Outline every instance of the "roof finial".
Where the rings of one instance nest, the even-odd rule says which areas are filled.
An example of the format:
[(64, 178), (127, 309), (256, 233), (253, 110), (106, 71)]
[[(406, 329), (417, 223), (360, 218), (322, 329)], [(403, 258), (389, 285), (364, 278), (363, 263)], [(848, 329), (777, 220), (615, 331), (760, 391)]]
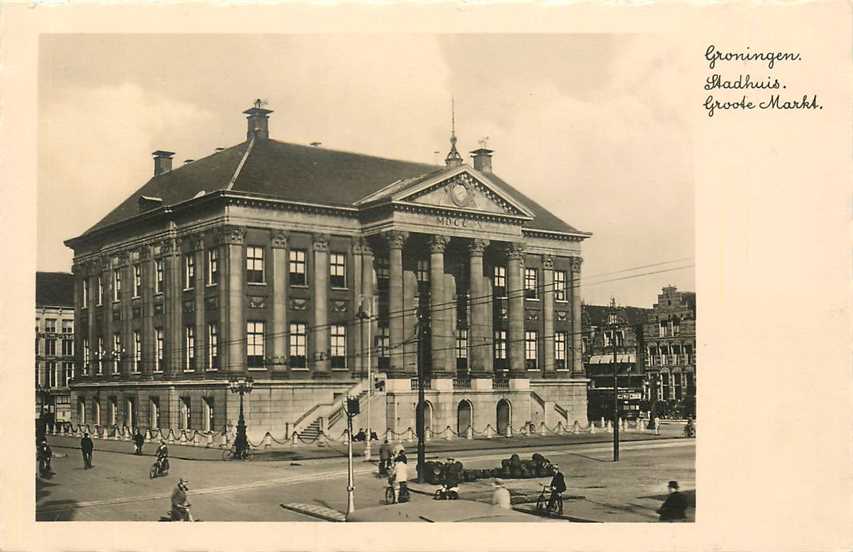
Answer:
[(445, 160), (446, 166), (449, 168), (456, 167), (462, 164), (463, 160), (461, 156), (458, 152), (456, 146), (457, 139), (455, 133), (455, 98), (451, 97), (451, 136), (450, 138), (451, 148)]

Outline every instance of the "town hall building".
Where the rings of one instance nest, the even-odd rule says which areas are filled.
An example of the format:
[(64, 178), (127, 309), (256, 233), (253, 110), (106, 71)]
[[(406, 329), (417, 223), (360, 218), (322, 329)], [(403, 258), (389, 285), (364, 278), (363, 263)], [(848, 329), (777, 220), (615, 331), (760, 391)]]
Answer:
[[(154, 177), (83, 234), (65, 242), (74, 252), (77, 371), (71, 385), (72, 421), (91, 425), (221, 431), (237, 423), (240, 397), (228, 391), (230, 378), (251, 376), (255, 387), (244, 399), (249, 438), (255, 440), (268, 431), (276, 437), (322, 431), (337, 438), (346, 426), (340, 409), (346, 396), (360, 397), (362, 411), (354, 425), (367, 428), (367, 400), (371, 400), (370, 428), (400, 433), (414, 427), (419, 357), (426, 384), (425, 426), (435, 435), (448, 430), (466, 437), (493, 429), (504, 435), (523, 426), (587, 425), (587, 386), (581, 346), (581, 243), (591, 235), (564, 222), (492, 172), (493, 151), (482, 147), (472, 152), (472, 164), (464, 163), (452, 134), (450, 151), (442, 167), (275, 141), (269, 134), (270, 111), (259, 102), (245, 112), (248, 124), (245, 142), (173, 168), (173, 152), (154, 151)], [(419, 305), (428, 313), (429, 337), (418, 357)]]

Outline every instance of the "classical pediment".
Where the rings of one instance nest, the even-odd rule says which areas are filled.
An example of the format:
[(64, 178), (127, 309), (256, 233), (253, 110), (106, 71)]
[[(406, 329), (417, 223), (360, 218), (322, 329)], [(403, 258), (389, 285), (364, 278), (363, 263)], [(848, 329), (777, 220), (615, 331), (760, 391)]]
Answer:
[(456, 170), (439, 174), (427, 180), (397, 191), (391, 198), (392, 202), (445, 209), (481, 212), (489, 214), (526, 218), (533, 218), (532, 212), (527, 207), (516, 201), (489, 180), (485, 175), (464, 166)]

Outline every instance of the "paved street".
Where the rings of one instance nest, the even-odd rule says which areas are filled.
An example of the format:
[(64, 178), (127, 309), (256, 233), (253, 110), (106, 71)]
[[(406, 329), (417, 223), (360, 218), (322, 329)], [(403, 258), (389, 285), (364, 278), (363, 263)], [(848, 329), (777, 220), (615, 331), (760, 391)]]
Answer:
[[(150, 480), (147, 473), (153, 457), (96, 450), (93, 470), (83, 470), (79, 449), (56, 446), (54, 464), (56, 475), (49, 481), (37, 480), (37, 520), (158, 520), (169, 508), (169, 496), (177, 477), (189, 478), (194, 516), (205, 521), (320, 521), (314, 517), (283, 508), (282, 504), (297, 503), (322, 506), (342, 512), (346, 509), (346, 461), (337, 457), (297, 461), (275, 460), (246, 463), (173, 459), (171, 471), (167, 477)], [(666, 440), (624, 443), (619, 464), (610, 463), (611, 449), (608, 443), (571, 444), (533, 449), (516, 449), (524, 459), (537, 450), (560, 466), (567, 477), (568, 495), (578, 497), (567, 500), (566, 514), (580, 519), (594, 521), (655, 521), (654, 511), (665, 497), (667, 480), (676, 478), (691, 497), (694, 486), (694, 466), (695, 444), (694, 440)], [(374, 475), (376, 466), (359, 461), (356, 465), (356, 507), (360, 510), (383, 505), (384, 481)], [(493, 467), (512, 453), (512, 449), (455, 451), (452, 455), (471, 468)], [(491, 491), (488, 481), (462, 485), (462, 498), (487, 502)], [(538, 479), (507, 481), (514, 496), (538, 491)], [(412, 508), (437, 508), (436, 503), (427, 495), (413, 492)], [(414, 473), (414, 455), (410, 454), (411, 466)], [(444, 503), (444, 507), (453, 508), (452, 503)], [(382, 506), (390, 511), (396, 506)]]

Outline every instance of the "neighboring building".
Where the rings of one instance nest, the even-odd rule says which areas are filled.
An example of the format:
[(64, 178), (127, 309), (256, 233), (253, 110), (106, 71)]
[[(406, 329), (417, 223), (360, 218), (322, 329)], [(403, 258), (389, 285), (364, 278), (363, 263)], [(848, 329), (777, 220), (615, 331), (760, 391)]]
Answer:
[(661, 415), (678, 416), (695, 416), (696, 382), (696, 297), (695, 292), (678, 291), (674, 286), (668, 286), (663, 288), (644, 328), (644, 337), (646, 344), (646, 368), (650, 375), (650, 393), (656, 394), (657, 404), (656, 412)]
[[(644, 355), (646, 351), (643, 328), (652, 310), (648, 308), (583, 305), (583, 335), (582, 342), (585, 371), (590, 380), (588, 415), (590, 419), (612, 418), (613, 410), (612, 396), (614, 368), (617, 375), (619, 392), (632, 398), (623, 403), (620, 409), (622, 417), (633, 418), (639, 415), (645, 380)], [(615, 322), (615, 364), (614, 359), (614, 335), (611, 326)]]
[(71, 273), (51, 272), (36, 272), (36, 318), (35, 322), (36, 342), (36, 409), (35, 416), (49, 423), (56, 421), (71, 421), (71, 396), (68, 383), (74, 376), (75, 353), (74, 312), (74, 277)]
[[(373, 396), (371, 427), (399, 431), (415, 426), (417, 358), (416, 305), (431, 304), (431, 331), (424, 369), (428, 377), (426, 425), (434, 431), (518, 427), (525, 423), (586, 423), (587, 382), (580, 352), (580, 291), (581, 241), (591, 236), (567, 224), (492, 173), (492, 150), (481, 148), (473, 152), (473, 167), (463, 163), (454, 134), (444, 167), (278, 142), (268, 137), (269, 112), (258, 103), (247, 111), (247, 141), (172, 170), (172, 152), (154, 152), (154, 177), (84, 234), (65, 243), (74, 250), (79, 369), (73, 385), (74, 420), (91, 424), (223, 430), (236, 422), (239, 397), (227, 391), (229, 377), (252, 376), (256, 384), (245, 405), (249, 434), (327, 431), (337, 437), (346, 423), (339, 411), (345, 395), (366, 396), (368, 361), (381, 390)], [(377, 315), (367, 322), (356, 317), (362, 307)]]

